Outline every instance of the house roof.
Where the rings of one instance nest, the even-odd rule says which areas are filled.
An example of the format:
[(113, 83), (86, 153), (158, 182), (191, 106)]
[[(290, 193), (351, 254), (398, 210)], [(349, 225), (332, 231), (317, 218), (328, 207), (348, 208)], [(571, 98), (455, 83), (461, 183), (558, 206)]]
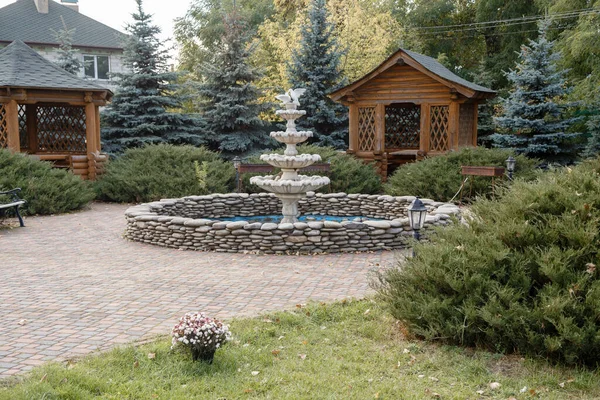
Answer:
[(466, 80), (453, 73), (436, 60), (428, 56), (404, 49), (399, 49), (386, 60), (372, 71), (354, 82), (344, 87), (333, 92), (329, 96), (334, 100), (339, 100), (348, 93), (353, 91), (401, 61), (426, 74), (443, 84), (456, 90), (460, 93), (469, 98), (487, 98), (496, 96), (496, 92), (490, 89)]
[(0, 87), (35, 89), (73, 90), (82, 91), (101, 91), (109, 93), (109, 97), (112, 96), (112, 92), (90, 81), (82, 79), (74, 75), (69, 73), (46, 59), (20, 40), (17, 40), (6, 47), (0, 50)]
[(55, 40), (52, 30), (57, 31), (64, 28), (63, 21), (68, 29), (75, 29), (72, 46), (77, 47), (85, 47), (123, 50), (122, 39), (125, 34), (107, 26), (68, 7), (50, 0), (48, 2), (48, 14), (39, 13), (33, 0), (18, 0), (0, 9), (0, 42), (9, 43), (15, 40), (20, 40), (30, 45), (37, 44), (56, 45), (60, 44)]

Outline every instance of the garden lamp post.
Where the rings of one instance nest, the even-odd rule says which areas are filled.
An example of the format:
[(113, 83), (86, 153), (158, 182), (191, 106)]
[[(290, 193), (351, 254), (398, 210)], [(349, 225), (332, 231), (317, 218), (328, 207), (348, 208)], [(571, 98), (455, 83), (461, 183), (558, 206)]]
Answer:
[(232, 161), (234, 167), (236, 171), (236, 192), (239, 193), (240, 191), (240, 179), (239, 168), (241, 165), (242, 161), (240, 157), (239, 156), (235, 156)]
[(509, 180), (511, 180), (512, 182), (513, 177), (513, 173), (515, 169), (516, 161), (516, 160), (513, 156), (509, 156), (509, 157), (506, 161), (507, 169)]
[(427, 214), (427, 209), (422, 201), (417, 197), (413, 201), (409, 206), (407, 210), (409, 219), (410, 227), (412, 228), (414, 237), (417, 240), (421, 239), (420, 238), (419, 230), (423, 228), (426, 218)]

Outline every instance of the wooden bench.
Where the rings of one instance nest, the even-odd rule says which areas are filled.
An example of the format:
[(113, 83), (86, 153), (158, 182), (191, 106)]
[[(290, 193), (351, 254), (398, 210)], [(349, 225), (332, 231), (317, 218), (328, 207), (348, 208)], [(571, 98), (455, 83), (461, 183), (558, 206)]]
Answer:
[(2, 201), (0, 197), (0, 213), (3, 214), (7, 209), (14, 208), (17, 217), (19, 221), (21, 227), (24, 227), (24, 223), (19, 211), (20, 206), (26, 203), (26, 201), (19, 198), (17, 193), (21, 191), (22, 190), (19, 188), (3, 192), (0, 192), (0, 196), (4, 195), (9, 197), (10, 199), (8, 203), (1, 203)]
[[(242, 174), (247, 173), (275, 173), (276, 168), (268, 164), (250, 163), (240, 163), (236, 170), (236, 189), (238, 193), (243, 189)], [(331, 170), (331, 163), (317, 163), (300, 169), (299, 172), (324, 172), (329, 173)]]

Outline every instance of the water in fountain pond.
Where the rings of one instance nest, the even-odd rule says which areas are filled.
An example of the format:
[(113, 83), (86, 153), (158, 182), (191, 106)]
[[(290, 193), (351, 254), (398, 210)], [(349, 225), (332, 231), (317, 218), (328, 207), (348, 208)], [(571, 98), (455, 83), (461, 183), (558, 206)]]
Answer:
[[(372, 221), (383, 221), (380, 219), (371, 218), (359, 216), (343, 216), (321, 215), (303, 215), (298, 218), (300, 222), (321, 221), (326, 221), (343, 222), (347, 221), (356, 222), (362, 222), (367, 220)], [(282, 215), (262, 215), (258, 216), (241, 216), (222, 218), (218, 218), (218, 220), (230, 222), (243, 221), (247, 221), (250, 223), (278, 223), (282, 220)]]

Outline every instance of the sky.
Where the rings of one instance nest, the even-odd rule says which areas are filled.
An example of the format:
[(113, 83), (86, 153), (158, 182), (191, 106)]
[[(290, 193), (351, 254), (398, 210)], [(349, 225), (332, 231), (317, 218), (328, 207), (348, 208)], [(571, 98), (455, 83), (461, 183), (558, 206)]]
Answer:
[[(123, 32), (126, 24), (131, 21), (131, 14), (136, 8), (136, 4), (134, 0), (79, 0), (79, 12), (86, 15), (111, 27)], [(143, 5), (144, 11), (153, 15), (153, 23), (162, 29), (160, 40), (166, 40), (174, 37), (173, 31), (174, 21), (175, 18), (184, 16), (187, 11), (192, 0), (144, 0)], [(0, 0), (0, 7), (3, 7), (16, 1), (17, 0)]]

